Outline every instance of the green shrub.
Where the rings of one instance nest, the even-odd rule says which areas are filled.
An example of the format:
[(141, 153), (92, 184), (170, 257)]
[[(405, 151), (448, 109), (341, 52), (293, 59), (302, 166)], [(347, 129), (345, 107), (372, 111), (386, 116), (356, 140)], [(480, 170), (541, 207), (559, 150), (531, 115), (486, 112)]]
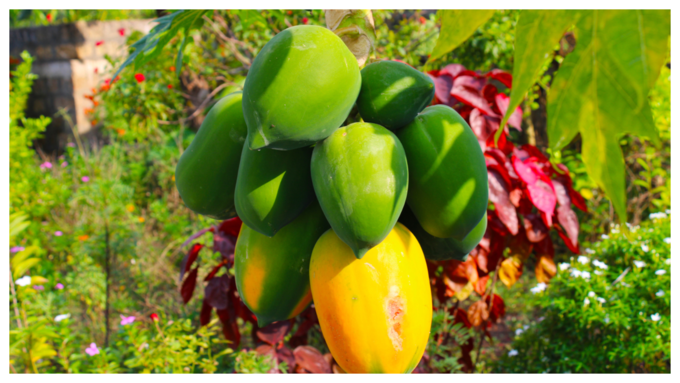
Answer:
[(571, 258), (571, 262), (558, 264), (559, 271), (548, 287), (539, 283), (533, 290), (535, 303), (541, 312), (536, 322), (518, 329), (511, 349), (499, 361), (495, 368), (498, 372), (585, 372), (589, 373), (658, 372), (670, 372), (670, 219), (667, 213), (655, 213), (639, 227), (630, 227), (630, 239), (620, 232), (620, 228), (616, 227), (591, 249), (586, 249), (586, 255)]

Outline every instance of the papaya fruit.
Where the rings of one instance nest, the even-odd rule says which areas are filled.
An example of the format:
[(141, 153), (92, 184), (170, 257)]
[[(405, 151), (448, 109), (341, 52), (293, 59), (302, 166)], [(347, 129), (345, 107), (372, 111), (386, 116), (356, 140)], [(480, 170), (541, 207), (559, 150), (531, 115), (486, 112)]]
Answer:
[(393, 133), (379, 125), (367, 123), (354, 123), (337, 130), (325, 140), (315, 146), (311, 162), (312, 183), (319, 202), (332, 228), (342, 240), (352, 248), (357, 258), (361, 258), (369, 249), (383, 241), (390, 232), (397, 220), (405, 203), (408, 186), (408, 167), (402, 145)]
[(271, 238), (265, 236), (249, 228), (246, 224), (242, 225), (235, 248), (234, 262), (236, 286), (242, 301), (256, 315), (260, 328), (272, 322), (294, 318), (311, 303), (309, 268), (312, 251), (318, 239), (330, 227), (325, 218), (318, 204), (314, 202), (301, 215)]
[(234, 197), (241, 152), (246, 141), (247, 129), (242, 110), (242, 92), (235, 92), (222, 98), (214, 105), (206, 116), (193, 140), (183, 153), (178, 162), (175, 172), (175, 183), (181, 197), (187, 207), (199, 214), (221, 220), (235, 217)]
[(397, 132), (407, 157), (410, 177), (407, 203), (425, 231), (438, 238), (452, 238), (461, 241), (472, 231), (482, 218), (486, 211), (488, 203), (488, 182), (485, 158), (475, 135), (463, 118), (453, 109), (445, 105), (428, 106), (407, 126)]
[(312, 147), (286, 151), (266, 149), (252, 150), (245, 148), (242, 152), (236, 185), (235, 200), (236, 211), (241, 220), (253, 230), (270, 237), (274, 236), (277, 231), (292, 221), (307, 208), (311, 202), (315, 200), (309, 165), (312, 153)]
[(413, 213), (408, 206), (405, 206), (399, 219), (399, 222), (405, 225), (415, 236), (420, 244), (426, 259), (434, 261), (453, 260), (465, 261), (468, 255), (479, 243), (482, 239), (486, 231), (487, 225), (487, 218), (486, 213), (482, 219), (468, 235), (463, 240), (459, 241), (453, 238), (437, 238), (426, 232), (422, 227)]
[(309, 269), (312, 295), (323, 336), (335, 361), (348, 373), (409, 373), (417, 366), (423, 354), (428, 340), (432, 318), (432, 300), (429, 278), (425, 258), (416, 238), (404, 225), (397, 223), (386, 238), (381, 243), (369, 250), (361, 260), (356, 259), (352, 251), (337, 235), (333, 230), (329, 230), (320, 237), (314, 248)]
[(277, 34), (263, 47), (254, 60), (245, 81), (243, 109), (249, 132), (248, 143), (251, 149), (269, 148), (287, 150), (308, 146), (327, 137), (344, 122), (356, 100), (361, 86), (361, 77), (357, 61), (341, 39), (328, 29), (322, 27), (305, 25), (288, 28)]
[(428, 105), (432, 102), (435, 90), (434, 83), (427, 75), (403, 63), (389, 60), (384, 60), (369, 64), (361, 70), (362, 82), (357, 104), (359, 112), (364, 121), (378, 124), (390, 130), (397, 130), (407, 125)]

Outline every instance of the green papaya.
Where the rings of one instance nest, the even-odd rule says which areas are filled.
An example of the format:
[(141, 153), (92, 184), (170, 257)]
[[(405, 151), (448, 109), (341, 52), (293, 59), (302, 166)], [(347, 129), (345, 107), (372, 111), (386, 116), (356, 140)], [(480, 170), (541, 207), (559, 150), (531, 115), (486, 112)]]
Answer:
[(285, 29), (270, 40), (258, 54), (252, 64), (245, 82), (243, 109), (248, 128), (248, 142), (251, 149), (269, 148), (287, 150), (308, 146), (327, 137), (344, 122), (356, 100), (361, 86), (361, 77), (357, 61), (341, 39), (328, 29), (322, 27), (302, 25)]
[(222, 98), (214, 105), (206, 116), (192, 142), (183, 153), (178, 162), (175, 172), (175, 182), (180, 195), (187, 207), (199, 214), (221, 220), (235, 217), (234, 195), (241, 153), (247, 136), (247, 129), (242, 110), (242, 92), (235, 92)]
[(395, 225), (405, 203), (409, 180), (408, 166), (402, 145), (393, 133), (379, 125), (368, 123), (354, 123), (337, 130), (325, 140), (315, 146), (312, 157), (311, 166), (313, 186), (322, 209), (331, 226), (336, 233), (353, 251), (356, 257), (360, 259), (371, 248), (383, 241)]
[(240, 219), (252, 229), (264, 235), (271, 237), (284, 226), (288, 224), (304, 211), (315, 198), (312, 183), (309, 164), (311, 160), (312, 147), (286, 151), (266, 149), (252, 150), (245, 148), (242, 152), (236, 185), (235, 200), (236, 210)]
[(421, 246), (426, 258), (433, 261), (449, 260), (453, 259), (462, 261), (466, 260), (467, 256), (479, 243), (482, 239), (486, 231), (487, 225), (487, 218), (486, 213), (482, 219), (468, 235), (461, 241), (451, 238), (437, 238), (426, 232), (422, 227), (413, 213), (407, 205), (403, 210), (399, 220), (403, 224), (413, 233)]
[(361, 70), (362, 82), (357, 104), (359, 112), (364, 121), (378, 124), (393, 131), (402, 128), (408, 124), (428, 105), (432, 102), (435, 90), (434, 83), (427, 75), (403, 63), (389, 60), (384, 60), (369, 64)]
[(301, 215), (271, 238), (265, 236), (253, 230), (246, 225), (242, 225), (235, 249), (234, 263), (235, 267), (235, 281), (241, 299), (256, 316), (260, 328), (270, 323), (295, 317), (307, 307), (312, 299), (310, 288), (309, 265), (313, 249), (319, 237), (330, 228), (318, 203), (314, 202)]
[(485, 158), (475, 135), (464, 119), (453, 109), (444, 105), (429, 106), (410, 124), (397, 132), (407, 156), (410, 176), (407, 203), (424, 229), (431, 235), (441, 238), (454, 238), (461, 241), (472, 231), (482, 218), (486, 211), (488, 203), (488, 184)]

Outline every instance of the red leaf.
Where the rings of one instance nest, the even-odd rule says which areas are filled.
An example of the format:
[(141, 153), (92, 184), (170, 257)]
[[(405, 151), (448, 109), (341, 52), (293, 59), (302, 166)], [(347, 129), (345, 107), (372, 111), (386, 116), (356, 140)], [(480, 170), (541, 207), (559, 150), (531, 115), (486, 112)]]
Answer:
[(439, 75), (441, 76), (443, 74), (447, 74), (453, 79), (454, 79), (459, 76), (462, 72), (466, 71), (466, 68), (461, 64), (451, 64), (447, 65), (439, 71)]
[(527, 186), (527, 194), (531, 201), (536, 207), (538, 209), (543, 212), (548, 216), (552, 216), (556, 205), (557, 199), (550, 185), (540, 179), (535, 182), (535, 184)]
[(236, 317), (233, 312), (233, 309), (227, 308), (228, 309), (217, 310), (218, 316), (223, 325), (223, 334), (227, 340), (231, 342), (230, 346), (232, 349), (236, 349), (240, 343), (241, 336), (239, 331), (237, 322)]
[(293, 370), (296, 366), (296, 360), (292, 350), (287, 347), (281, 347), (276, 350), (276, 356), (279, 363), (285, 362), (287, 364), (289, 371)]
[(571, 241), (573, 246), (576, 247), (578, 246), (578, 242), (579, 224), (578, 219), (575, 213), (569, 205), (562, 205), (557, 210), (557, 219), (564, 229), (568, 237)]
[(543, 240), (539, 242), (534, 245), (534, 251), (537, 256), (545, 255), (554, 258), (554, 248), (552, 240), (548, 234)]
[[(454, 318), (454, 324), (459, 323), (463, 324), (466, 328), (470, 328), (473, 326), (472, 325), (469, 320), (468, 316), (465, 310), (458, 308), (452, 314)], [(450, 309), (453, 310), (453, 307)]]
[(572, 188), (570, 188), (570, 196), (575, 207), (582, 211), (587, 213), (587, 207), (584, 199), (581, 194)]
[(557, 201), (560, 206), (571, 206), (571, 199), (569, 195), (569, 192), (566, 185), (558, 178), (554, 178), (552, 181)]
[(517, 156), (513, 155), (512, 158), (512, 164), (515, 171), (519, 178), (528, 185), (534, 185), (538, 179), (538, 177), (532, 168), (528, 166), (521, 160)]
[(493, 322), (497, 322), (505, 316), (506, 311), (505, 304), (502, 298), (496, 294), (491, 295), (487, 296), (486, 301), (490, 308), (490, 320)]
[(223, 259), (218, 265), (214, 267), (211, 271), (204, 279), (205, 282), (210, 281), (223, 266), (227, 264), (227, 261)]
[(548, 236), (548, 229), (543, 222), (540, 216), (535, 214), (528, 214), (524, 216), (524, 226), (527, 238), (530, 242), (536, 243), (541, 241)]
[(508, 155), (513, 152), (514, 147), (513, 143), (507, 139), (507, 127), (501, 134), (497, 145), (495, 142), (495, 136), (493, 135), (488, 137), (486, 144), (487, 148), (497, 148), (506, 155)]
[(500, 175), (494, 170), (488, 170), (489, 194), (489, 200), (494, 204), (498, 218), (503, 222), (512, 235), (516, 235), (518, 231), (518, 219), (515, 207), (514, 207), (510, 201), (507, 186)]
[(312, 373), (331, 373), (331, 366), (321, 353), (316, 348), (309, 346), (298, 346), (293, 352), (296, 362), (299, 366)]
[(199, 253), (201, 249), (205, 246), (201, 244), (194, 244), (190, 250), (183, 259), (181, 268), (180, 273), (179, 281), (182, 281), (184, 274), (190, 270), (192, 265), (198, 258)]
[(492, 70), (485, 75), (488, 77), (490, 77), (500, 82), (504, 85), (509, 88), (512, 88), (512, 76), (511, 74), (500, 69), (494, 69)]
[(477, 266), (474, 261), (473, 257), (468, 257), (468, 259), (464, 262), (453, 260), (446, 261), (444, 265), (444, 276), (443, 280), (447, 289), (447, 296), (452, 296), (464, 288), (467, 284), (469, 282), (475, 283), (478, 279)]
[(212, 310), (213, 309), (205, 299), (203, 301), (199, 319), (200, 321), (200, 325), (203, 326), (207, 325), (210, 321)]
[(499, 219), (495, 210), (487, 210), (487, 214), (489, 219), (488, 228), (497, 233), (503, 236), (507, 236), (511, 235), (504, 223)]
[(181, 289), (181, 294), (184, 304), (188, 303), (192, 296), (195, 289), (198, 272), (198, 267), (191, 270), (187, 277), (182, 284)]
[(449, 75), (445, 74), (437, 77), (430, 75), (434, 83), (435, 87), (435, 96), (438, 102), (444, 104), (449, 104), (450, 98), (450, 94), (453, 84), (453, 78)]
[(230, 278), (228, 274), (224, 274), (224, 275), (217, 277), (211, 279), (205, 289), (205, 300), (213, 307), (218, 310), (226, 309), (229, 305)]
[(489, 275), (487, 275), (483, 277), (480, 277), (476, 283), (474, 283), (473, 287), (475, 291), (476, 292), (480, 295), (482, 295), (485, 293), (487, 284), (489, 279)]
[(268, 344), (274, 345), (283, 340), (285, 336), (291, 328), (291, 323), (287, 320), (272, 323), (264, 327), (257, 330), (257, 335), (259, 339)]
[(460, 102), (478, 109), (485, 115), (496, 116), (496, 115), (491, 109), (488, 103), (480, 93), (483, 84), (481, 84), (479, 79), (475, 79), (469, 76), (460, 76), (453, 81), (453, 85), (449, 94), (454, 97)]
[(242, 224), (242, 222), (239, 217), (236, 217), (223, 221), (217, 229), (222, 232), (233, 236), (238, 237)]
[(481, 91), (488, 81), (484, 78), (478, 76), (476, 72), (472, 71), (466, 71), (457, 76), (454, 80), (453, 87), (466, 87), (476, 91), (481, 95)]
[(497, 88), (492, 84), (488, 83), (482, 89), (482, 95), (489, 105), (491, 105), (492, 109), (495, 113), (499, 114), (501, 113), (496, 104), (496, 96), (498, 92)]
[(578, 244), (573, 244), (572, 242), (564, 232), (564, 231), (560, 226), (556, 226), (556, 227), (558, 234), (570, 251), (575, 254), (580, 254), (580, 248), (579, 248)]
[(552, 212), (551, 214), (546, 214), (546, 213), (542, 211), (538, 211), (540, 212), (540, 215), (543, 221), (547, 227), (552, 227), (553, 225), (552, 216), (553, 216)]
[[(539, 161), (547, 164), (549, 161), (547, 157), (536, 147), (528, 144), (526, 144), (521, 147), (521, 149), (525, 151), (528, 155), (527, 157), (534, 157), (538, 159)], [(526, 158), (522, 158), (523, 161)]]
[(477, 327), (481, 325), (483, 321), (488, 320), (489, 316), (488, 306), (486, 302), (482, 300), (479, 300), (471, 305), (468, 309), (468, 317), (472, 326)]
[[(502, 93), (498, 93), (495, 97), (495, 102), (500, 112), (504, 117), (507, 112), (509, 105), (510, 100), (508, 96)], [(519, 105), (512, 113), (508, 120), (508, 124), (514, 127), (521, 132), (522, 111)]]
[(513, 205), (514, 206), (518, 208), (521, 206), (520, 203), (522, 198), (524, 194), (520, 188), (516, 188), (509, 192), (509, 194), (510, 200)]
[(512, 182), (506, 168), (497, 162), (495, 158), (490, 156), (485, 155), (486, 165), (487, 169), (492, 170), (490, 169), (494, 170), (500, 174), (507, 185), (512, 185)]

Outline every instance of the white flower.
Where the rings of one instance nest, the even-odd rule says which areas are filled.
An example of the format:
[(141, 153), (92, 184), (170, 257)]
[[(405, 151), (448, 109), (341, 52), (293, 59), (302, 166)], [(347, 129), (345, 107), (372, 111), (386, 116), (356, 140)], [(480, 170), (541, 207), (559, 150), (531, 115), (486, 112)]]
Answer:
[(593, 265), (599, 268), (604, 269), (608, 269), (608, 267), (605, 263), (598, 260), (594, 260), (593, 263)]
[(524, 331), (524, 330), (520, 328), (521, 329), (517, 329), (515, 332), (516, 336), (520, 336)]
[(518, 355), (518, 351), (514, 349), (508, 352), (508, 356), (510, 357), (514, 357), (514, 356)]
[(603, 275), (603, 272), (599, 270), (595, 270), (594, 273), (596, 275)]
[(672, 264), (671, 263), (671, 259), (670, 258), (668, 259), (664, 262), (668, 265)]
[(643, 244), (642, 243), (641, 248), (643, 251), (643, 252), (647, 252), (649, 251), (649, 247), (645, 244)]
[(668, 209), (664, 212), (666, 212), (666, 214), (670, 215), (671, 213), (671, 209)]
[(62, 314), (58, 315), (54, 318), (55, 322), (59, 322), (70, 317), (70, 314), (66, 313), (68, 314)]
[(523, 328), (525, 330), (529, 329), (530, 327), (528, 324), (526, 325), (524, 325)]
[(655, 295), (658, 297), (663, 297), (665, 294), (666, 293), (662, 290), (659, 290)]
[(570, 264), (568, 263), (563, 263), (565, 262), (559, 264), (559, 266), (560, 270), (563, 271), (569, 268), (570, 266)]
[(576, 269), (572, 269), (571, 272), (571, 276), (574, 277), (580, 277), (581, 275), (581, 271), (580, 271)]
[(609, 236), (605, 234), (602, 234), (601, 238), (604, 239), (609, 239)]
[(603, 304), (607, 301), (605, 300), (607, 299), (600, 297), (595, 298), (598, 299), (596, 300), (602, 304)]
[(590, 304), (590, 300), (587, 298), (585, 298), (584, 301), (584, 306), (588, 306)]
[(590, 261), (588, 257), (582, 255), (577, 258), (577, 260), (578, 262), (585, 265), (589, 263)]
[(655, 321), (659, 321), (661, 317), (658, 313), (654, 313), (656, 314), (651, 315), (651, 320), (657, 322)]
[(583, 271), (582, 273), (581, 271), (581, 276), (585, 279), (590, 279), (590, 273), (587, 271)]
[(664, 242), (668, 244), (671, 244), (671, 237), (668, 237), (664, 239)]
[(636, 267), (641, 268), (645, 267), (646, 265), (647, 264), (643, 261), (641, 261), (635, 260), (634, 263)]
[(29, 276), (25, 276), (15, 281), (16, 284), (20, 286), (26, 286), (30, 284), (31, 284), (31, 277)]
[(586, 253), (590, 254), (594, 254), (597, 253), (593, 250), (589, 248), (586, 248), (585, 251)]
[(596, 294), (592, 291), (591, 290), (588, 294), (589, 297), (596, 297)]
[(132, 265), (136, 264), (136, 261), (133, 257), (133, 259), (131, 259), (131, 264), (134, 264)]
[(605, 324), (606, 323), (609, 323), (610, 319), (608, 314), (607, 314), (604, 319)]
[(656, 219), (667, 218), (667, 214), (663, 212), (656, 212), (658, 213), (654, 213), (650, 214), (649, 219)]
[(666, 270), (662, 269), (660, 269), (656, 271), (655, 274), (661, 276), (659, 275), (663, 275), (666, 274)]
[(541, 292), (545, 290), (547, 286), (546, 284), (541, 282), (542, 283), (539, 283), (533, 288), (529, 290), (534, 294), (540, 293)]

